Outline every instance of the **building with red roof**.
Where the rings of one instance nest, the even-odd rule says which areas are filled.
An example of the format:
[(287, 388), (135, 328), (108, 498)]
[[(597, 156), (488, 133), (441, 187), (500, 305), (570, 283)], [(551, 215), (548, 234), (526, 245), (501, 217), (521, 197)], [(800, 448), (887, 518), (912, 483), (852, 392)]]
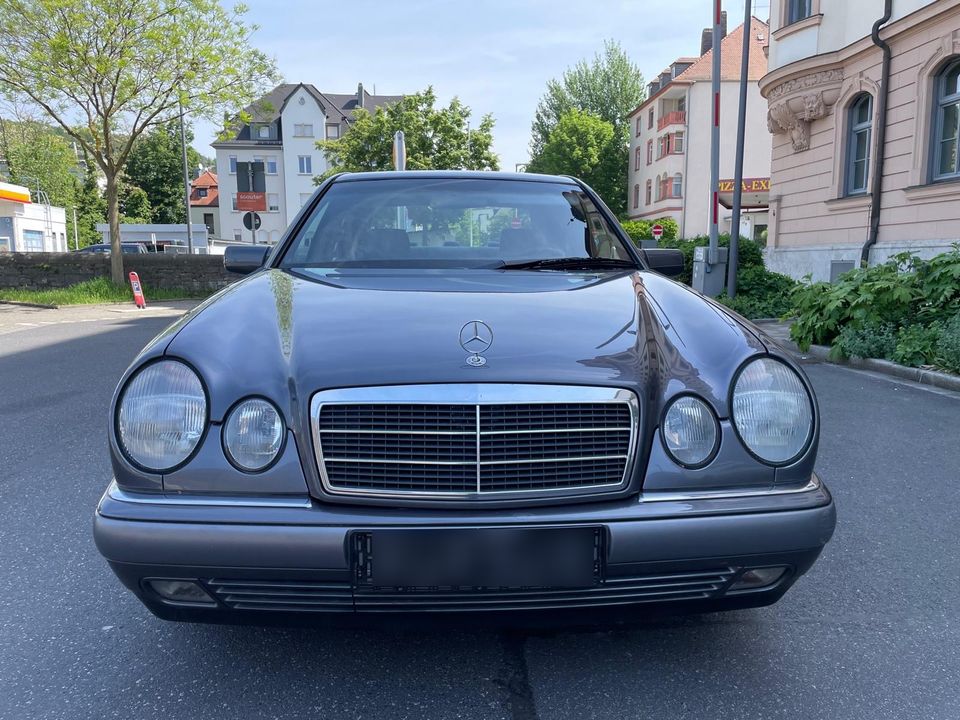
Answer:
[[(632, 130), (628, 190), (628, 211), (630, 219), (647, 221), (670, 216), (679, 223), (682, 238), (709, 233), (713, 189), (710, 185), (711, 130), (713, 101), (711, 84), (713, 55), (711, 29), (704, 32), (700, 56), (679, 58), (649, 83), (647, 98), (629, 115)], [(750, 46), (744, 179), (742, 233), (751, 237), (763, 236), (768, 223), (767, 212), (772, 144), (766, 126), (766, 103), (757, 86), (767, 70), (766, 46), (769, 40), (769, 27), (755, 16), (748, 29), (742, 24), (727, 35), (725, 14), (721, 42), (720, 151), (720, 201), (728, 209), (732, 201), (740, 74), (744, 31), (750, 33)], [(721, 209), (720, 232), (728, 232), (731, 212)]]
[(191, 223), (203, 223), (207, 228), (208, 235), (212, 238), (219, 238), (218, 228), (219, 222), (219, 189), (217, 175), (209, 170), (204, 170), (191, 184), (190, 204), (191, 208)]

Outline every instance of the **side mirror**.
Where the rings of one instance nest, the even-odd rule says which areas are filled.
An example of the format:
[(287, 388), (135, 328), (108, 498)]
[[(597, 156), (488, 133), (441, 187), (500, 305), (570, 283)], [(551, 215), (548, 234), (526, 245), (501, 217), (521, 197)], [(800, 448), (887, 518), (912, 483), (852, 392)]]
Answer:
[(684, 269), (684, 260), (682, 252), (676, 249), (660, 248), (653, 248), (649, 249), (641, 249), (640, 252), (646, 262), (647, 266), (652, 270), (668, 277), (675, 277), (681, 274)]
[(249, 274), (259, 269), (263, 264), (270, 248), (265, 245), (257, 245), (253, 246), (228, 246), (225, 251), (224, 258), (224, 266), (227, 271), (242, 274)]

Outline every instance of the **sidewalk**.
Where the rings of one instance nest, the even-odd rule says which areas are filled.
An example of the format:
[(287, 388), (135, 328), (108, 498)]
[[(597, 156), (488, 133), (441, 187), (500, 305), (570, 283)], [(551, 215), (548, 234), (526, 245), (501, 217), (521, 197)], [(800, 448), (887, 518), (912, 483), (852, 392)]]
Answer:
[(144, 310), (137, 309), (133, 303), (66, 306), (56, 309), (49, 309), (17, 305), (0, 302), (0, 335), (45, 325), (152, 317), (170, 317), (171, 321), (199, 304), (201, 300), (183, 300), (148, 304)]

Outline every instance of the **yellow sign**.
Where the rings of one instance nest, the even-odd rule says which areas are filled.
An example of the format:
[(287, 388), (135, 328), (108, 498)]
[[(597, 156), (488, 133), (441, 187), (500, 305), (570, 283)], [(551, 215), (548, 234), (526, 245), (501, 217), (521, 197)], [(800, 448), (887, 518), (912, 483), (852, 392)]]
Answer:
[(0, 201), (4, 200), (18, 202), (28, 204), (32, 201), (28, 188), (21, 186), (0, 182)]
[[(754, 193), (769, 192), (770, 188), (770, 178), (743, 178), (741, 187), (743, 193)], [(722, 193), (734, 191), (734, 179), (728, 179), (726, 180), (720, 180), (718, 184), (718, 190)]]

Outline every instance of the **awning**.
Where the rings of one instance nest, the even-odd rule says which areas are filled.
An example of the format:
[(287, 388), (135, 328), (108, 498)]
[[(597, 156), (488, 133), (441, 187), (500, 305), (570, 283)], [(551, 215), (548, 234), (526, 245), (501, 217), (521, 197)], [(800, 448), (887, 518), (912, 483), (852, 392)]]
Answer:
[[(764, 178), (743, 178), (742, 185), (741, 208), (748, 209), (767, 208), (769, 201), (770, 177)], [(721, 179), (718, 186), (720, 204), (729, 210), (732, 206), (733, 202), (734, 179)]]
[(31, 203), (31, 196), (28, 188), (21, 186), (0, 182), (0, 201), (12, 201), (27, 204)]

